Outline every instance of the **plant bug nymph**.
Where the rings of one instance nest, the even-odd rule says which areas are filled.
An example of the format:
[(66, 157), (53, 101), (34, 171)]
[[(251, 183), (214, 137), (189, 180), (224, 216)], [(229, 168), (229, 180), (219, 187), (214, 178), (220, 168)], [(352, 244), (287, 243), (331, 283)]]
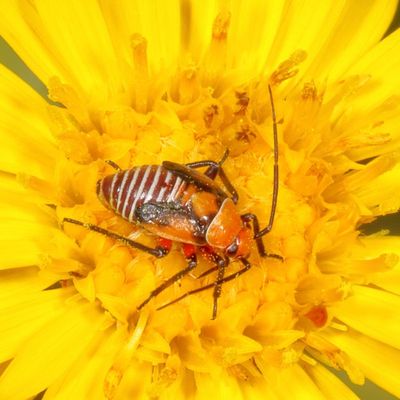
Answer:
[[(68, 218), (64, 218), (63, 222), (73, 223), (115, 239), (130, 247), (144, 251), (157, 257), (165, 257), (171, 249), (172, 241), (183, 242), (183, 251), (188, 263), (187, 267), (172, 276), (151, 292), (147, 298), (137, 308), (140, 309), (161, 292), (192, 271), (197, 265), (197, 249), (215, 263), (215, 267), (199, 276), (204, 276), (217, 270), (217, 277), (213, 283), (188, 292), (159, 308), (170, 305), (189, 295), (213, 288), (214, 301), (212, 319), (217, 317), (217, 303), (223, 284), (240, 276), (252, 267), (248, 259), (254, 240), (261, 256), (282, 257), (266, 253), (262, 239), (264, 235), (271, 231), (273, 225), (278, 195), (278, 140), (276, 116), (271, 88), (268, 86), (272, 112), (274, 164), (272, 201), (269, 222), (265, 228), (260, 229), (256, 215), (249, 213), (240, 216), (236, 208), (238, 195), (221, 166), (229, 154), (227, 150), (219, 162), (208, 160), (195, 162), (184, 165), (166, 161), (159, 165), (144, 165), (122, 171), (113, 162), (109, 163), (119, 170), (115, 174), (107, 176), (97, 182), (97, 196), (103, 204), (125, 220), (138, 224), (147, 231), (160, 237), (159, 246), (152, 248), (94, 225)], [(244, 266), (235, 273), (225, 276), (225, 271), (231, 259), (240, 261)], [(214, 180), (218, 176), (227, 190), (222, 190)], [(203, 174), (197, 168), (207, 168)]]

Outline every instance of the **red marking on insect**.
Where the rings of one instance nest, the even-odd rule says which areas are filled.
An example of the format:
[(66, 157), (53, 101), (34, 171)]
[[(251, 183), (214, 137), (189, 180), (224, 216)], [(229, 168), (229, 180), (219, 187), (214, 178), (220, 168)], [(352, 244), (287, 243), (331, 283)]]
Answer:
[(182, 246), (184, 256), (186, 257), (184, 258), (190, 259), (194, 256), (196, 252), (196, 248), (194, 245), (185, 243)]
[(157, 239), (158, 245), (162, 248), (167, 252), (169, 252), (171, 250), (172, 246), (172, 241), (170, 239), (166, 239), (162, 237), (158, 237)]
[[(189, 265), (171, 277), (151, 292), (147, 299), (137, 308), (140, 309), (159, 293), (192, 271), (197, 266), (196, 249), (198, 248), (216, 265), (201, 276), (217, 271), (217, 276), (213, 283), (188, 292), (160, 308), (167, 306), (187, 296), (210, 288), (214, 289), (214, 304), (212, 318), (217, 316), (217, 301), (221, 293), (223, 284), (238, 277), (250, 269), (251, 265), (248, 260), (253, 243), (256, 243), (260, 255), (281, 258), (277, 255), (265, 253), (262, 237), (272, 229), (277, 201), (278, 189), (278, 150), (277, 125), (271, 90), (269, 87), (272, 111), (274, 143), (274, 182), (270, 218), (267, 226), (260, 231), (257, 217), (253, 214), (240, 215), (236, 207), (238, 196), (236, 191), (225, 174), (222, 165), (228, 155), (227, 150), (220, 162), (208, 160), (195, 162), (183, 165), (165, 161), (160, 165), (144, 165), (122, 171), (113, 163), (109, 163), (118, 169), (117, 173), (105, 177), (97, 182), (97, 195), (103, 204), (127, 221), (138, 224), (147, 231), (159, 237), (159, 246), (151, 248), (97, 226), (66, 218), (64, 222), (74, 223), (116, 239), (128, 246), (144, 251), (157, 257), (164, 257), (171, 250), (171, 241), (183, 242), (183, 251)], [(244, 266), (235, 273), (225, 276), (225, 270), (232, 259), (240, 261)], [(225, 191), (214, 181), (218, 176), (225, 187)], [(197, 168), (207, 168), (203, 174)]]
[(319, 328), (323, 327), (327, 322), (328, 318), (328, 314), (325, 306), (319, 305), (318, 306), (314, 306), (305, 316), (310, 320), (311, 320), (316, 327)]

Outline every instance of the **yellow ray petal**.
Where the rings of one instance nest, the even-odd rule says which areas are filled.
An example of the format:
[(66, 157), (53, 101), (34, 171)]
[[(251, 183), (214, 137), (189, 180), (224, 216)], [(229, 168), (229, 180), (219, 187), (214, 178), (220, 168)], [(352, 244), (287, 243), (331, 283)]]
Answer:
[[(228, 33), (227, 56), (226, 65), (243, 72), (242, 80), (244, 80), (262, 71), (265, 66), (266, 61), (266, 57), (276, 36), (276, 32), (281, 21), (284, 10), (284, 2), (267, 2), (260, 0), (248, 2), (246, 1), (239, 1), (233, 2), (225, 9), (230, 12), (230, 21)], [(201, 30), (205, 31), (205, 27), (201, 21), (200, 3), (195, 10), (200, 12), (193, 15), (198, 26), (202, 26)], [(224, 10), (223, 6), (219, 10), (215, 12), (214, 19), (217, 12)], [(269, 69), (274, 68), (275, 64), (268, 65)]]
[(26, 341), (1, 377), (0, 382), (0, 398), (10, 400), (26, 398), (40, 392), (48, 386), (56, 379), (68, 370), (71, 365), (90, 343), (101, 324), (103, 320), (102, 314), (91, 305), (86, 304), (82, 305), (74, 304), (57, 317), (51, 320)]
[(38, 267), (28, 267), (26, 268), (12, 269), (0, 271), (0, 299), (2, 302), (4, 298), (8, 297), (19, 298), (20, 294), (25, 294), (39, 291), (51, 285), (54, 281), (45, 276), (40, 275)]
[(40, 252), (42, 249), (38, 243), (27, 239), (21, 240), (2, 240), (0, 243), (0, 251), (2, 255), (0, 262), (0, 269), (4, 269), (24, 267), (34, 265), (38, 265), (40, 261)]
[(149, 65), (153, 72), (159, 71), (167, 67), (176, 66), (180, 48), (179, 35), (180, 37), (180, 12), (179, 1), (176, 0), (166, 1), (159, 0), (151, 2), (133, 1), (126, 0), (118, 2), (118, 8), (106, 1), (101, 1), (101, 6), (112, 38), (113, 44), (119, 54), (123, 56), (123, 61), (132, 65), (132, 51), (130, 44), (132, 35), (138, 33), (146, 39), (149, 59)]
[(353, 188), (351, 192), (357, 197), (359, 202), (369, 209), (370, 209), (372, 214), (376, 216), (383, 215), (396, 212), (400, 207), (400, 200), (398, 195), (400, 187), (400, 164), (397, 164), (392, 168), (382, 173), (378, 176), (368, 182), (366, 182), (361, 186)]
[[(344, 9), (344, 1), (305, 2), (297, 0), (295, 1), (284, 1), (283, 7), (280, 11), (278, 29), (276, 33), (269, 28), (269, 35), (273, 37), (272, 45), (265, 66), (267, 69), (276, 68), (278, 64), (289, 58), (296, 50), (304, 50), (307, 54), (307, 58), (302, 66), (302, 70), (316, 58), (320, 49), (332, 33)], [(250, 22), (249, 27), (253, 26)]]
[(195, 377), (196, 384), (198, 389), (196, 395), (196, 400), (206, 400), (212, 397), (218, 399), (223, 399), (242, 400), (243, 398), (239, 385), (237, 380), (232, 377), (225, 372), (221, 372), (221, 375), (213, 376), (209, 374), (196, 372)]
[(346, 332), (340, 332), (332, 330), (326, 330), (319, 333), (322, 336), (346, 352), (358, 365), (366, 376), (368, 378), (395, 396), (400, 397), (400, 377), (398, 373), (398, 368), (400, 364), (400, 351), (365, 336), (354, 331), (350, 330)]
[[(7, 23), (3, 23), (4, 36), (39, 77), (47, 84), (52, 76), (58, 76), (75, 87), (83, 89), (89, 97), (93, 90), (97, 90), (97, 94), (104, 96), (110, 92), (115, 93), (121, 89), (121, 83), (119, 71), (116, 66), (116, 59), (104, 20), (97, 1), (88, 1), (83, 5), (79, 0), (56, 5), (52, 1), (38, 1), (33, 5), (27, 1), (20, 2), (18, 8), (15, 4), (9, 6), (8, 12), (12, 16)], [(37, 56), (33, 58), (29, 52)], [(37, 62), (38, 58), (44, 65)], [(105, 87), (104, 82), (109, 84)], [(23, 37), (23, 41), (18, 38)]]
[(215, 18), (220, 10), (218, 4), (215, 0), (206, 0), (202, 3), (186, 0), (181, 2), (181, 34), (180, 38), (181, 46), (182, 58), (188, 55), (194, 58), (195, 62), (199, 63), (207, 48), (211, 39), (212, 26)]
[(63, 311), (66, 299), (71, 296), (71, 290), (57, 289), (59, 290), (49, 290), (41, 292), (32, 292), (22, 293), (21, 291), (17, 297), (13, 294), (7, 298), (2, 299), (0, 310), (0, 361), (4, 361), (14, 357), (21, 345), (31, 336), (50, 320), (52, 320)]
[(0, 244), (2, 255), (0, 262), (0, 269), (6, 269), (16, 267), (20, 267), (38, 264), (46, 246), (55, 234), (59, 234), (59, 231), (47, 223), (34, 220), (35, 216), (28, 216), (30, 219), (6, 218), (0, 215)]
[(380, 42), (364, 55), (359, 61), (354, 64), (348, 72), (349, 75), (367, 74), (372, 77), (361, 90), (356, 92), (352, 98), (352, 107), (356, 113), (369, 108), (380, 103), (384, 100), (399, 92), (394, 90), (400, 88), (400, 78), (398, 72), (400, 61), (400, 28)]
[(253, 381), (249, 383), (241, 383), (241, 391), (242, 389), (244, 399), (249, 400), (259, 400), (263, 399), (274, 400), (279, 400), (280, 398), (272, 389), (268, 381), (262, 377), (263, 378), (258, 378)]
[[(115, 392), (114, 400), (125, 399), (131, 397), (140, 400), (146, 400), (150, 398), (149, 393), (152, 381), (152, 366), (148, 363), (143, 363), (132, 360), (128, 368), (125, 372), (119, 386)], [(160, 392), (156, 392), (157, 397)], [(112, 395), (108, 398), (112, 399)]]
[(399, 312), (400, 306), (400, 297), (380, 290), (356, 285), (352, 289), (352, 294), (345, 300), (334, 304), (331, 309), (333, 315), (343, 322), (360, 332), (389, 345), (400, 349), (400, 316)]
[[(73, 0), (66, 3), (56, 3), (45, 0), (36, 1), (36, 8), (42, 24), (42, 29), (38, 30), (37, 34), (48, 47), (49, 52), (53, 53), (55, 58), (67, 69), (68, 73), (78, 85), (89, 97), (96, 92), (96, 96), (102, 97), (120, 92), (123, 86), (116, 63), (116, 59), (106, 25), (101, 11), (98, 2), (94, 0), (83, 2)], [(46, 44), (45, 40), (51, 39)], [(45, 34), (51, 33), (50, 37)]]
[(304, 369), (314, 381), (327, 400), (334, 400), (338, 399), (349, 400), (355, 400), (359, 399), (358, 396), (349, 389), (341, 380), (320, 364), (317, 364), (313, 366), (304, 363)]
[(400, 49), (399, 45), (400, 31), (399, 29), (380, 42), (370, 50), (347, 72), (348, 76), (358, 77), (360, 83), (346, 101), (344, 115), (335, 129), (340, 134), (345, 131), (346, 137), (353, 136), (348, 138), (347, 153), (353, 160), (363, 160), (390, 151), (395, 151), (399, 148), (400, 136), (397, 128), (399, 121), (399, 106), (398, 95), (400, 84), (398, 72), (400, 65)]
[(54, 158), (57, 154), (49, 127), (49, 119), (47, 114), (45, 101), (25, 83), (19, 78), (3, 66), (0, 66), (0, 87), (2, 88), (0, 96), (0, 106), (2, 110), (0, 117), (0, 146), (4, 150), (0, 162), (0, 169), (14, 173), (22, 173), (27, 172), (31, 175), (44, 178), (51, 176)]
[(396, 9), (397, 1), (393, 0), (369, 0), (366, 2), (344, 2), (340, 16), (330, 28), (329, 36), (325, 39), (318, 56), (314, 59), (312, 64), (307, 72), (308, 75), (315, 75), (332, 79), (338, 78), (348, 69), (380, 39), (391, 22)]
[(367, 282), (378, 286), (390, 292), (400, 295), (400, 237), (395, 236), (372, 235), (374, 236), (368, 236), (360, 237), (358, 241), (358, 245), (354, 245), (352, 249), (352, 258), (359, 260), (364, 260), (379, 259), (378, 257), (388, 255), (387, 259), (392, 259), (391, 269), (382, 270), (382, 272), (371, 273), (365, 278)]
[(262, 368), (262, 370), (266, 380), (270, 383), (273, 391), (279, 399), (285, 400), (283, 399), (293, 398), (301, 400), (307, 400), (311, 399), (316, 400), (323, 400), (325, 398), (313, 381), (299, 365), (295, 364), (284, 368), (278, 369), (271, 367)]
[(59, 400), (82, 399), (102, 399), (104, 395), (104, 387), (103, 383), (116, 354), (123, 343), (125, 336), (125, 329), (119, 329), (111, 333), (106, 333), (93, 343), (93, 346), (87, 348), (85, 352), (76, 361), (68, 372), (52, 384), (45, 392), (44, 400), (57, 398)]
[(353, 199), (361, 209), (360, 214), (366, 216), (377, 216), (395, 212), (399, 209), (400, 201), (397, 195), (399, 188), (399, 183), (400, 165), (398, 162), (396, 154), (389, 154), (376, 158), (360, 170), (351, 172), (346, 175), (336, 183), (332, 184), (329, 190), (329, 199), (337, 201), (343, 195), (351, 194)]
[(204, 373), (211, 373), (219, 370), (220, 368), (214, 360), (210, 359), (209, 355), (203, 347), (201, 343), (200, 338), (193, 332), (189, 333), (189, 334), (175, 338), (176, 343), (179, 347), (180, 357), (187, 368), (194, 371), (198, 371)]
[(4, 4), (4, 13), (7, 14), (7, 18), (1, 18), (0, 24), (2, 35), (30, 68), (43, 82), (48, 82), (49, 78), (55, 75), (65, 78), (67, 77), (62, 66), (47, 46), (49, 41), (48, 32), (43, 32), (42, 38), (34, 32), (41, 29), (40, 21), (38, 21), (37, 12), (33, 3), (11, 1)]

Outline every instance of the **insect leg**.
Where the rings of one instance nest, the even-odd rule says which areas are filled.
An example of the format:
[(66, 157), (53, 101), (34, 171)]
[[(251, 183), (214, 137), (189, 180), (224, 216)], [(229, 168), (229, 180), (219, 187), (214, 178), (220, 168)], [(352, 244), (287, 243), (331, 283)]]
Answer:
[(228, 156), (229, 152), (230, 151), (226, 150), (220, 162), (216, 162), (211, 160), (207, 160), (189, 163), (185, 165), (191, 168), (195, 168), (208, 167), (204, 174), (205, 175), (214, 180), (216, 177), (218, 175), (228, 191), (231, 195), (232, 200), (236, 205), (238, 201), (238, 196), (237, 192), (226, 175), (222, 167), (223, 162), (225, 161)]
[(284, 259), (279, 255), (271, 253), (267, 253), (265, 250), (264, 244), (262, 239), (263, 238), (258, 236), (259, 230), (260, 232), (258, 219), (255, 214), (248, 213), (241, 216), (241, 218), (244, 222), (248, 222), (252, 221), (253, 225), (254, 234), (254, 238), (256, 242), (258, 251), (260, 255), (260, 256), (265, 257), (276, 258), (282, 260)]
[(259, 238), (271, 231), (273, 225), (277, 203), (279, 184), (279, 178), (278, 155), (278, 137), (276, 115), (272, 92), (270, 85), (268, 87), (271, 105), (272, 118), (273, 122), (273, 128), (274, 150), (274, 159), (273, 182), (273, 190), (271, 208), (269, 221), (267, 226), (256, 234), (254, 238)]
[(104, 161), (119, 172), (123, 171), (122, 170), (114, 161), (110, 160), (106, 160)]
[(207, 285), (187, 292), (170, 302), (158, 308), (157, 310), (160, 310), (178, 302), (183, 299), (191, 295), (210, 289), (214, 287), (216, 283), (223, 284), (237, 278), (241, 275), (248, 271), (251, 267), (251, 264), (245, 259), (240, 259), (240, 260), (244, 265), (244, 267), (235, 273), (232, 274), (225, 277), (220, 281), (215, 282)]
[(218, 162), (217, 162), (210, 160), (205, 160), (186, 164), (186, 166), (190, 167), (191, 168), (199, 168), (207, 166), (209, 168), (205, 171), (204, 175), (205, 175), (214, 180), (218, 174), (220, 168), (222, 168), (222, 164), (224, 163), (227, 158), (229, 154), (229, 150), (227, 149), (224, 153), (222, 159)]
[(217, 279), (214, 284), (214, 288), (213, 297), (214, 300), (213, 307), (212, 319), (214, 320), (216, 318), (217, 314), (217, 306), (218, 298), (220, 297), (222, 289), (222, 285), (225, 272), (225, 269), (228, 264), (229, 261), (215, 254), (215, 258), (217, 262), (218, 272)]
[[(159, 286), (150, 293), (150, 295), (136, 308), (139, 310), (145, 306), (149, 301), (170, 286), (192, 271), (197, 265), (197, 258), (195, 250), (191, 251), (184, 250), (185, 254), (188, 261), (188, 266), (184, 269), (172, 276)], [(194, 248), (194, 246), (190, 246)]]
[(146, 252), (158, 258), (163, 257), (168, 254), (169, 249), (162, 246), (158, 246), (154, 248), (149, 247), (125, 237), (115, 233), (102, 228), (96, 225), (79, 221), (74, 219), (68, 218), (64, 218), (61, 225), (63, 226), (65, 222), (81, 226), (89, 230), (102, 234), (106, 236), (114, 239), (122, 243), (127, 246)]

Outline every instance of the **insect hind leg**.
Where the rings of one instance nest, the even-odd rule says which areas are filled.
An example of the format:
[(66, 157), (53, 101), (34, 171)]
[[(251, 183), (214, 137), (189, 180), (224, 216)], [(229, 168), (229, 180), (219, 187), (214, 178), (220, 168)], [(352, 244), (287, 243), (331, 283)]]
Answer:
[(91, 231), (93, 231), (111, 238), (118, 241), (123, 244), (129, 247), (137, 249), (148, 253), (158, 258), (166, 256), (169, 252), (169, 248), (161, 246), (158, 246), (154, 248), (149, 247), (142, 244), (134, 241), (128, 238), (111, 231), (105, 229), (93, 224), (84, 222), (70, 218), (64, 218), (60, 226), (63, 227), (65, 223), (69, 223), (81, 226)]
[(219, 176), (222, 182), (228, 191), (231, 195), (232, 200), (236, 205), (238, 201), (238, 194), (236, 190), (223, 170), (222, 165), (227, 158), (229, 154), (228, 148), (224, 153), (224, 154), (221, 160), (217, 162), (210, 160), (206, 160), (185, 164), (190, 168), (197, 168), (208, 167), (204, 174), (208, 177), (213, 180), (218, 176)]

